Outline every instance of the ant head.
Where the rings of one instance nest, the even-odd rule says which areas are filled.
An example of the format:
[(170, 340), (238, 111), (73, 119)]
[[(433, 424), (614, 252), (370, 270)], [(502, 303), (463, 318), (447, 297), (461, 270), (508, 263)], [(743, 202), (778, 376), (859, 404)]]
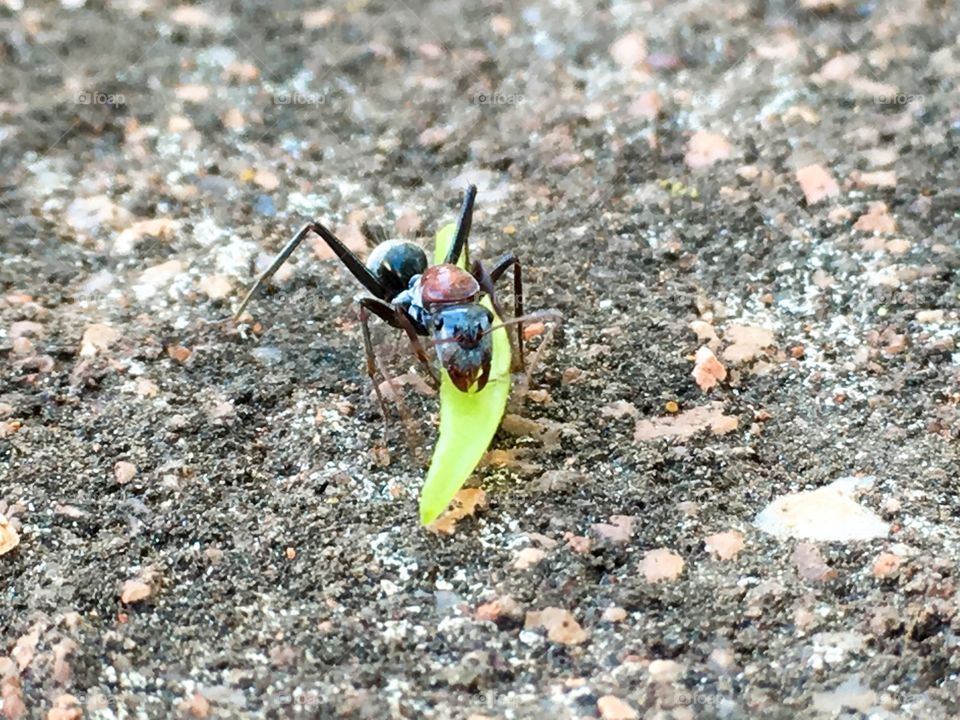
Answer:
[(489, 377), (492, 354), (492, 340), (490, 331), (493, 324), (493, 314), (486, 308), (478, 304), (466, 304), (439, 307), (432, 315), (430, 329), (435, 341), (439, 361), (456, 387), (465, 393), (476, 383), (478, 391), (483, 389)]

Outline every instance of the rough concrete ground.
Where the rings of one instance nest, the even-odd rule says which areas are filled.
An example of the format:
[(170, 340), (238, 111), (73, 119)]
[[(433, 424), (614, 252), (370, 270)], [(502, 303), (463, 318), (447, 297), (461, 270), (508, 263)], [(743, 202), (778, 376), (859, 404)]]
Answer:
[[(355, 0), (315, 8), (293, 3), (211, 2), (179, 7), (149, 0), (0, 3), (0, 363), (0, 509), (21, 543), (0, 557), (0, 672), (6, 717), (195, 717), (796, 718), (950, 718), (960, 713), (957, 592), (960, 278), (958, 169), (960, 17), (947, 1), (476, 2)], [(529, 309), (558, 308), (566, 319), (533, 379), (542, 392), (521, 399), (495, 441), (495, 462), (476, 473), (488, 504), (444, 537), (417, 526), (416, 499), (423, 470), (394, 422), (386, 456), (376, 449), (383, 429), (364, 374), (352, 279), (333, 261), (302, 251), (273, 291), (253, 305), (255, 328), (217, 325), (261, 264), (309, 217), (324, 218), (359, 248), (380, 235), (429, 239), (454, 213), (464, 181), (481, 186), (473, 248), (486, 258), (513, 249), (524, 261)], [(752, 523), (771, 500), (850, 476), (875, 478), (855, 500), (890, 526), (885, 537), (848, 543), (775, 538)], [(707, 392), (692, 377), (694, 353), (712, 345), (728, 376)], [(683, 438), (662, 422), (714, 410), (736, 419)], [(736, 325), (773, 331), (773, 341), (730, 355)], [(411, 397), (429, 446), (437, 417), (431, 398)]]

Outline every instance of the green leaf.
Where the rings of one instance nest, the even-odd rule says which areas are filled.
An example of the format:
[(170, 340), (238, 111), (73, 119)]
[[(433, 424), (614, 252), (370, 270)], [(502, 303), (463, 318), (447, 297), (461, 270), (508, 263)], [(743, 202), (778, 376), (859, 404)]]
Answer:
[[(511, 387), (511, 348), (506, 328), (499, 328), (492, 333), (493, 350), (490, 377), (482, 392), (471, 391), (466, 393), (460, 392), (441, 368), (440, 407), (440, 432), (420, 498), (420, 520), (425, 525), (434, 521), (444, 510), (472, 473), (487, 449), (503, 417)], [(435, 263), (442, 263), (454, 236), (455, 224), (449, 224), (441, 229), (436, 236)], [(484, 298), (481, 303), (493, 312), (489, 298)], [(494, 324), (502, 320), (494, 314)], [(459, 264), (464, 267), (464, 260), (461, 256)]]

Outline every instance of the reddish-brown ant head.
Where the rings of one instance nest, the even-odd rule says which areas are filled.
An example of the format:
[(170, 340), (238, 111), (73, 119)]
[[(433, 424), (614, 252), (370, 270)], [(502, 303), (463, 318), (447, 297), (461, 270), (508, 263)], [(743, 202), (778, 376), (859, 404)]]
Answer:
[(476, 303), (480, 290), (479, 283), (470, 273), (453, 264), (442, 264), (430, 267), (421, 275), (420, 290), (422, 305), (430, 315), (428, 330), (436, 341), (437, 354), (441, 364), (458, 390), (466, 392), (476, 384), (478, 390), (482, 390), (489, 376), (492, 353), (492, 343), (489, 332), (493, 322), (493, 313)]
[(475, 383), (479, 392), (484, 388), (489, 377), (492, 355), (492, 339), (490, 331), (493, 324), (493, 314), (486, 308), (478, 304), (440, 306), (432, 315), (430, 331), (435, 339), (438, 359), (454, 384), (461, 392), (468, 392)]

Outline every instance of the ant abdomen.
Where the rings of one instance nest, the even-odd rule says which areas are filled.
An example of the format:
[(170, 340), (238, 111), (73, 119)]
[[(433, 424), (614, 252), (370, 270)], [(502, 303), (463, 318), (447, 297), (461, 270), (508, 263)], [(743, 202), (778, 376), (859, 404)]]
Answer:
[(366, 265), (384, 287), (388, 297), (393, 298), (408, 288), (412, 278), (423, 273), (429, 267), (426, 254), (422, 247), (413, 242), (399, 239), (386, 241), (376, 246), (368, 257)]

